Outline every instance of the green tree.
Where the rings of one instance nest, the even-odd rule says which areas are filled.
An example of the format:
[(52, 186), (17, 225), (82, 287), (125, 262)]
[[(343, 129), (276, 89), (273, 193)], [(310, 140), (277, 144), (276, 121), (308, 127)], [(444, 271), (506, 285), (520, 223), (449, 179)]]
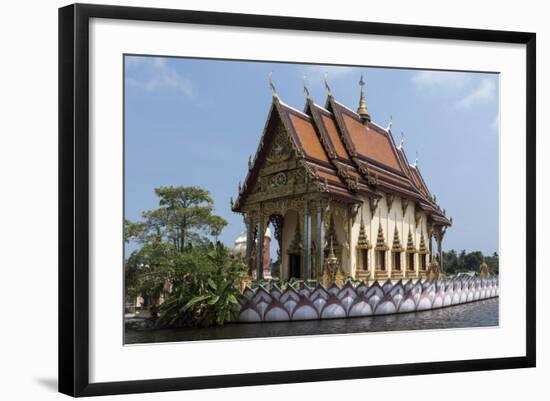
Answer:
[(477, 251), (473, 252), (467, 253), (464, 259), (464, 266), (466, 270), (475, 271), (479, 271), (479, 268), (484, 259), (483, 255), (480, 251)]
[(142, 220), (138, 222), (125, 222), (125, 240), (134, 241), (140, 244), (150, 243), (154, 239), (171, 244), (175, 252), (182, 252), (188, 245), (195, 245), (207, 240), (207, 236), (217, 237), (228, 223), (221, 217), (213, 214), (214, 204), (209, 192), (201, 188), (192, 186), (186, 187), (176, 187), (170, 186), (155, 188), (155, 192), (159, 199), (159, 208), (142, 213)]
[(494, 275), (498, 275), (499, 273), (499, 256), (497, 252), (495, 252), (490, 256), (485, 258), (485, 260), (489, 268), (490, 273)]
[(490, 274), (494, 275), (498, 275), (499, 255), (495, 252), (490, 256), (484, 256), (479, 250), (467, 253), (464, 249), (458, 253), (454, 250), (451, 250), (443, 253), (445, 272), (448, 274), (454, 274), (467, 271), (474, 271), (478, 272), (481, 264), (484, 259), (489, 268)]
[(451, 274), (453, 274), (457, 272), (458, 268), (458, 258), (457, 254), (455, 250), (451, 250), (448, 252), (443, 252), (443, 265), (446, 273)]
[[(214, 204), (209, 192), (197, 187), (159, 187), (154, 190), (159, 199), (159, 208), (142, 213), (142, 219), (136, 222), (124, 221), (124, 237), (126, 242), (133, 242), (139, 246), (128, 258), (125, 265), (125, 275), (126, 293), (129, 300), (141, 294), (150, 302), (151, 311), (156, 315), (160, 294), (168, 298), (161, 306), (158, 326), (204, 326), (220, 324), (232, 318), (237, 309), (238, 301), (241, 296), (238, 284), (245, 270), (243, 263), (232, 257), (229, 250), (217, 240), (214, 244), (209, 238), (217, 238), (227, 223), (222, 217), (213, 214)], [(171, 294), (166, 291), (167, 286), (172, 288)]]
[(459, 253), (457, 261), (457, 271), (464, 271), (465, 269), (465, 264), (466, 252), (464, 249)]
[(165, 285), (174, 277), (173, 250), (171, 245), (162, 242), (160, 236), (155, 237), (151, 237), (149, 241), (142, 243), (141, 247), (131, 254), (125, 264), (125, 279), (126, 295), (128, 299), (133, 299), (139, 295), (143, 296), (148, 303), (154, 315), (156, 315), (157, 305), (160, 295), (163, 293)]

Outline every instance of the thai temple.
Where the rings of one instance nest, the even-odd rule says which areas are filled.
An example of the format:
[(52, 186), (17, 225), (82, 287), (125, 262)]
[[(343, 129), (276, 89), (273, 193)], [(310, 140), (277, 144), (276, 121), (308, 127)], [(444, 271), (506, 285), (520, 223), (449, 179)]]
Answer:
[(366, 102), (363, 77), (361, 77), (358, 109), (354, 111), (336, 100), (325, 79), (328, 95), (324, 107), (315, 103), (304, 85), (307, 98), (303, 112), (283, 103), (270, 80), (273, 95), (270, 111), (255, 156), (249, 160), (248, 171), (235, 201), (231, 201), (233, 211), (242, 214), (247, 228), (241, 239), (241, 248), (251, 276), (264, 279), (265, 267), (255, 261), (264, 260), (266, 241), (257, 241), (260, 232), (265, 234), (269, 223), (274, 227), (273, 240), (278, 242), (281, 257), (279, 279), (285, 281), (290, 279), (317, 280), (325, 285), (344, 282), (349, 277), (359, 280), (395, 280), (426, 277), (432, 272), (440, 272), (442, 256), (442, 243), (446, 230), (452, 223), (429, 190), (416, 162), (412, 164), (407, 160), (402, 141), (398, 147), (394, 141), (390, 127), (384, 128), (372, 121)]

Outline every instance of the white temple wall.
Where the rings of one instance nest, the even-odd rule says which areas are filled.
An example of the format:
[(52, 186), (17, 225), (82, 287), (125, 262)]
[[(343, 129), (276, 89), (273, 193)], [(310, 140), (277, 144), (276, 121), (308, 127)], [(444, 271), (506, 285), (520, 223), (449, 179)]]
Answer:
[[(389, 249), (386, 253), (386, 270), (391, 278), (393, 266), (393, 259), (392, 248), (396, 228), (402, 249), (400, 261), (400, 272), (393, 278), (407, 278), (407, 246), (409, 229), (412, 235), (415, 249), (419, 249), (421, 238), (423, 234), (426, 248), (430, 250), (430, 239), (428, 235), (427, 214), (422, 212), (417, 226), (415, 216), (415, 203), (409, 200), (405, 209), (403, 209), (404, 202), (402, 198), (396, 197), (393, 201), (391, 209), (389, 209), (386, 195), (383, 195), (373, 216), (371, 211), (368, 198), (363, 198), (363, 206), (359, 211), (351, 228), (350, 245), (349, 249), (343, 252), (341, 261), (344, 272), (356, 277), (358, 272), (356, 247), (359, 235), (362, 215), (367, 237), (373, 246), (369, 251), (368, 261), (371, 279), (375, 278), (375, 248), (377, 240), (379, 226), (381, 225), (384, 235), (385, 242)], [(336, 227), (338, 241), (344, 246), (345, 235), (343, 222), (337, 222)], [(417, 275), (421, 270), (421, 265), (419, 253), (415, 253), (414, 262), (414, 269)], [(424, 255), (427, 269), (429, 262), (429, 256)]]
[(397, 215), (397, 211), (399, 207), (399, 203), (397, 198), (394, 198), (391, 209), (389, 209), (388, 214), (388, 218), (390, 225), (388, 235), (387, 244), (389, 248), (388, 255), (390, 270), (392, 274), (397, 274), (401, 270), (394, 267), (393, 255), (392, 250), (394, 236), (397, 230), (400, 237), (400, 227), (398, 227), (400, 215)]
[[(397, 230), (400, 242), (402, 247), (404, 248), (403, 233), (403, 227), (404, 225), (402, 208), (401, 203), (401, 199), (396, 197), (394, 200), (390, 214), (393, 223), (393, 227), (390, 240), (388, 244), (390, 248), (390, 253), (393, 245), (393, 240), (396, 230)], [(402, 274), (404, 271), (404, 254), (402, 251), (399, 266), (399, 270)], [(392, 269), (393, 267), (393, 259), (392, 261)], [(403, 276), (403, 274), (400, 275)]]
[[(403, 235), (404, 241), (404, 247), (407, 248), (409, 230), (411, 233), (415, 249), (418, 247), (419, 239), (416, 234), (415, 215), (415, 207), (414, 203), (409, 201), (409, 203), (405, 211), (404, 220), (404, 231)], [(419, 271), (418, 270), (418, 266), (416, 254), (413, 259), (415, 272)]]
[(404, 204), (404, 201), (401, 197), (399, 200), (399, 211), (401, 215), (400, 235), (401, 243), (402, 247), (404, 250), (402, 255), (401, 266), (403, 272), (404, 278), (406, 275), (406, 269), (407, 265), (406, 258), (406, 252), (408, 236), (408, 222), (406, 219), (406, 214), (408, 207), (404, 210), (403, 208)]
[[(415, 246), (418, 251), (419, 249), (420, 245), (420, 241), (421, 235), (420, 237), (421, 229), (421, 224), (416, 225), (414, 214), (414, 208), (411, 214), (412, 214), (412, 225), (414, 236)], [(421, 266), (419, 254), (417, 253), (415, 256), (416, 272), (419, 273), (421, 269)]]
[(378, 208), (373, 212), (371, 212), (370, 227), (369, 232), (370, 236), (369, 238), (373, 247), (369, 250), (370, 256), (370, 263), (371, 279), (374, 279), (375, 273), (375, 249), (378, 228), (380, 220), (380, 215)]
[[(386, 243), (389, 249), (386, 253), (386, 269), (391, 276), (393, 265), (393, 261), (391, 249), (393, 245), (393, 239), (397, 228), (402, 249), (400, 263), (400, 273), (398, 277), (406, 278), (407, 266), (407, 246), (409, 229), (412, 235), (415, 249), (419, 249), (421, 236), (424, 235), (425, 246), (429, 250), (429, 240), (426, 214), (422, 213), (418, 226), (415, 219), (415, 203), (410, 200), (403, 211), (403, 198), (395, 197), (390, 211), (385, 194), (380, 200), (374, 214), (370, 210), (368, 197), (363, 199), (363, 206), (359, 211), (351, 229), (351, 239), (349, 252), (343, 252), (342, 265), (346, 274), (350, 273), (355, 277), (358, 270), (356, 248), (359, 235), (362, 214), (366, 233), (373, 247), (369, 251), (369, 269), (371, 273), (371, 279), (375, 279), (375, 249), (379, 226), (381, 225)], [(343, 246), (341, 239), (345, 238), (343, 224), (337, 224), (337, 233), (338, 239)], [(420, 273), (421, 265), (418, 252), (414, 258), (414, 269), (416, 273)], [(429, 259), (427, 259), (426, 266), (428, 265)]]
[[(357, 254), (356, 247), (358, 240), (360, 228), (361, 216), (362, 212), (364, 214), (365, 207), (362, 207), (358, 212), (354, 222), (351, 228), (350, 251), (350, 275), (356, 278), (357, 266)], [(365, 217), (362, 218), (366, 221)]]
[[(391, 248), (391, 238), (392, 240), (391, 234), (393, 230), (390, 219), (389, 207), (386, 195), (384, 195), (383, 200), (384, 208), (381, 215), (382, 217), (382, 225), (384, 233), (385, 242), (387, 246)], [(391, 261), (391, 253), (389, 250), (385, 252), (385, 262), (386, 270), (390, 275), (392, 270)]]

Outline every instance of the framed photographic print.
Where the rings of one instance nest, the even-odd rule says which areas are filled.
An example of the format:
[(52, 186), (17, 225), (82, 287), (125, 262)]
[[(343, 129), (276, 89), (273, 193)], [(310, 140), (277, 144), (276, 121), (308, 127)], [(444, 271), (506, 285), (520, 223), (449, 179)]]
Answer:
[(59, 390), (65, 394), (81, 396), (530, 367), (535, 366), (535, 33), (529, 33), (207, 12), (77, 4), (59, 9)]

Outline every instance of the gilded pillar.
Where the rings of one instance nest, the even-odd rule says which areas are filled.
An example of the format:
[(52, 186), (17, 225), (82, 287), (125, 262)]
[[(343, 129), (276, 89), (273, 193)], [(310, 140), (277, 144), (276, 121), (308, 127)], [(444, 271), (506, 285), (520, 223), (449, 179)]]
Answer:
[(435, 231), (435, 235), (437, 246), (437, 250), (439, 261), (439, 267), (442, 272), (443, 270), (443, 259), (442, 242), (446, 231), (446, 227), (441, 226), (437, 226)]
[(443, 271), (443, 262), (442, 247), (442, 243), (444, 234), (442, 231), (440, 235), (438, 235), (437, 244), (439, 258), (440, 270)]
[(353, 248), (352, 229), (354, 221), (357, 211), (354, 207), (348, 207), (347, 212), (347, 220), (346, 231), (347, 241), (346, 239), (347, 247), (347, 265), (348, 269), (346, 275), (355, 277), (356, 273), (355, 273), (353, 264), (356, 262), (355, 257), (355, 252), (353, 252)]
[(320, 201), (317, 209), (316, 218), (316, 230), (317, 256), (316, 277), (321, 277), (322, 271), (324, 260), (324, 236), (323, 209), (322, 202)]
[(263, 255), (265, 231), (266, 231), (265, 220), (263, 213), (263, 206), (264, 205), (260, 206), (260, 210), (258, 218), (258, 225), (257, 244), (256, 248), (257, 254), (256, 253), (257, 275), (257, 280), (263, 280)]
[(245, 216), (245, 222), (247, 231), (247, 235), (246, 250), (245, 259), (248, 271), (248, 275), (252, 277), (253, 267), (253, 251), (252, 253), (253, 248), (254, 236), (255, 227), (253, 215), (250, 213)]
[(311, 212), (310, 212), (308, 203), (306, 200), (305, 204), (304, 217), (304, 254), (305, 258), (304, 263), (304, 280), (308, 280), (311, 276), (311, 240), (312, 242), (311, 233)]

